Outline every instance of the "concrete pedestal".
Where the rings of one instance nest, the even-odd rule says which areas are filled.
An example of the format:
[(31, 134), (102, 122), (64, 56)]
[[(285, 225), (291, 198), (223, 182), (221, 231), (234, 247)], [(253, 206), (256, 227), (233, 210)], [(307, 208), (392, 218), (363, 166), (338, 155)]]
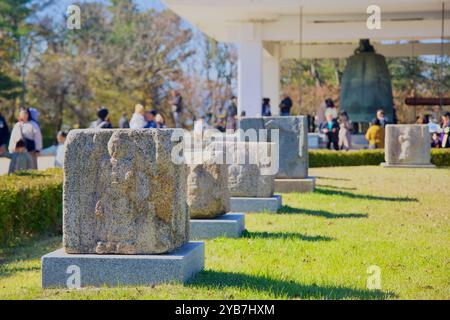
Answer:
[(388, 168), (418, 168), (433, 169), (437, 167), (433, 164), (425, 165), (414, 165), (412, 164), (406, 165), (388, 164), (384, 162), (380, 164), (381, 167)]
[(231, 211), (234, 212), (276, 212), (280, 209), (282, 204), (282, 200), (281, 195), (275, 195), (270, 198), (260, 198), (238, 197), (231, 197), (230, 202)]
[(245, 229), (245, 213), (229, 213), (218, 217), (214, 219), (190, 219), (190, 239), (209, 239), (221, 237), (232, 238), (239, 238), (242, 234)]
[(310, 177), (303, 179), (275, 179), (275, 192), (280, 193), (286, 193), (297, 192), (302, 193), (313, 192), (315, 188), (315, 177)]
[(108, 255), (86, 254), (66, 254), (62, 248), (42, 257), (42, 288), (66, 288), (72, 286), (86, 287), (91, 286), (97, 287), (104, 286), (145, 286), (163, 283), (184, 283), (204, 268), (204, 242), (189, 242), (180, 248), (168, 254), (154, 255)]

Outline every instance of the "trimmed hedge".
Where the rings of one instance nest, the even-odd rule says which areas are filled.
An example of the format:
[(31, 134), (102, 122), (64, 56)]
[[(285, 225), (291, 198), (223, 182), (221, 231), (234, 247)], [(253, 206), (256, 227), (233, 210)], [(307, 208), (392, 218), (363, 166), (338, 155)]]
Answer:
[[(382, 162), (384, 162), (384, 149), (379, 149), (375, 150), (361, 150), (341, 151), (319, 150), (309, 150), (309, 167), (323, 167), (346, 166), (359, 166), (378, 165)], [(442, 167), (450, 167), (450, 149), (432, 149), (431, 158), (431, 162), (437, 166)]]
[(51, 169), (44, 171), (29, 171), (7, 176), (8, 175), (0, 176), (0, 247), (4, 247), (12, 245), (20, 241), (37, 235), (46, 234), (54, 234), (61, 233), (62, 215), (62, 170), (58, 169)]

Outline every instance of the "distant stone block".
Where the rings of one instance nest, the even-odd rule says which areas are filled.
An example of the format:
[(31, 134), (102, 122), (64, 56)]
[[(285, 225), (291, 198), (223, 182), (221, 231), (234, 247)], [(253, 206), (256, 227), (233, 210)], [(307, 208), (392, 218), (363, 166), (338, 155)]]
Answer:
[(202, 239), (203, 240), (221, 237), (230, 238), (236, 238), (240, 237), (245, 229), (245, 214), (241, 213), (230, 213), (211, 219), (191, 219), (190, 224), (190, 237), (192, 240), (197, 239), (197, 240)]
[(275, 192), (280, 193), (290, 193), (294, 192), (303, 193), (314, 192), (315, 186), (315, 177), (310, 177), (303, 179), (275, 179)]
[(230, 211), (230, 198), (228, 186), (228, 172), (227, 165), (218, 163), (214, 157), (205, 158), (200, 164), (188, 164), (187, 191), (187, 201), (190, 217), (196, 219), (211, 219), (222, 215)]
[(270, 198), (261, 198), (239, 197), (231, 197), (230, 205), (232, 212), (277, 212), (281, 207), (282, 203), (282, 199), (281, 195), (275, 195)]
[(431, 138), (428, 125), (386, 125), (385, 142), (385, 163), (381, 166), (388, 167), (434, 167), (431, 163)]
[[(308, 129), (307, 118), (303, 116), (272, 116), (270, 117), (245, 117), (240, 120), (239, 124), (239, 128), (245, 131), (249, 129), (255, 129), (258, 136), (258, 141), (265, 141), (261, 139), (259, 129), (265, 129), (269, 130), (267, 137), (269, 142), (278, 143), (279, 149), (279, 170), (275, 178), (285, 179), (308, 178)], [(271, 134), (270, 129), (279, 129), (278, 142), (276, 136)], [(243, 140), (242, 136), (239, 140)]]
[[(172, 136), (177, 130), (168, 129), (116, 130), (71, 130), (67, 138), (64, 171), (63, 218), (63, 238), (65, 252), (73, 254), (156, 254), (170, 252), (182, 246), (189, 240), (189, 218), (186, 203), (186, 166), (175, 164), (171, 157), (171, 151), (179, 142), (172, 141)], [(98, 272), (105, 272), (102, 267)]]
[(62, 248), (42, 257), (42, 288), (67, 288), (68, 284), (82, 287), (121, 286), (147, 286), (165, 283), (185, 283), (204, 268), (204, 242), (188, 242), (180, 248), (168, 254), (156, 255), (109, 255), (87, 254), (66, 254)]
[(227, 158), (228, 170), (228, 186), (231, 197), (248, 197), (269, 198), (273, 196), (274, 190), (274, 183), (275, 175), (278, 170), (278, 153), (274, 143), (258, 142), (228, 142), (224, 143), (215, 143), (210, 146), (215, 149), (215, 151), (219, 150), (225, 154)]

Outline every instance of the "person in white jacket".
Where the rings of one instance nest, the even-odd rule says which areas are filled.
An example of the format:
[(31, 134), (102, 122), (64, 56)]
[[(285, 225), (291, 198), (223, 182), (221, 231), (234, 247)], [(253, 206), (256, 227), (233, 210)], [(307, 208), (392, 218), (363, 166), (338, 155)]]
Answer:
[(130, 121), (130, 128), (133, 129), (141, 129), (145, 127), (147, 123), (147, 121), (145, 119), (145, 109), (141, 104), (137, 104), (135, 107), (135, 112), (134, 112)]
[(26, 148), (28, 152), (32, 158), (34, 163), (34, 169), (37, 169), (37, 157), (39, 153), (43, 147), (43, 143), (41, 131), (38, 124), (32, 120), (29, 109), (22, 109), (19, 114), (19, 120), (14, 126), (12, 130), (8, 148), (10, 153), (14, 152), (14, 150), (16, 145), (19, 140), (23, 140), (25, 144)]

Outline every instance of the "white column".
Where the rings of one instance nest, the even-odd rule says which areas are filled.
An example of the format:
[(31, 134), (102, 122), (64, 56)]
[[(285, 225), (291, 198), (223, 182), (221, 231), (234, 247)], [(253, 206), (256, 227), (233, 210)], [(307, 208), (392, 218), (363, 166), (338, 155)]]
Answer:
[(279, 114), (280, 92), (280, 66), (278, 58), (279, 57), (273, 56), (266, 52), (264, 52), (263, 65), (263, 98), (270, 98), (272, 115), (277, 115)]
[(240, 115), (242, 111), (246, 111), (246, 116), (256, 116), (261, 114), (262, 99), (263, 57), (263, 46), (258, 34), (259, 30), (258, 26), (253, 24), (246, 24), (242, 26), (241, 33), (241, 39), (239, 43), (238, 76), (238, 114)]

